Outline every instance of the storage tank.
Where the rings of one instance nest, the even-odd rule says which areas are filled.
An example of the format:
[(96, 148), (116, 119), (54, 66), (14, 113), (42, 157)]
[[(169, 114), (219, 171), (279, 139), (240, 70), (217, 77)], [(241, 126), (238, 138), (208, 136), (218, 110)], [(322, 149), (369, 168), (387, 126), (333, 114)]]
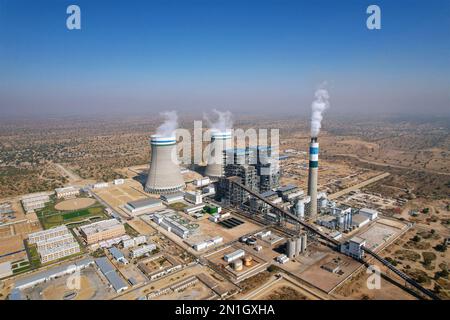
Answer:
[(286, 246), (286, 255), (291, 259), (295, 256), (296, 252), (296, 240), (293, 238), (292, 238), (288, 240)]
[(235, 271), (241, 271), (243, 268), (243, 261), (241, 259), (237, 259), (239, 260), (236, 260), (232, 262), (232, 266)]
[(248, 267), (252, 265), (252, 257), (248, 256), (247, 255), (244, 259), (244, 265)]
[(302, 235), (301, 237), (302, 239), (301, 244), (302, 248), (301, 246), (301, 251), (303, 254), (306, 250), (307, 244), (307, 235), (306, 233)]
[(185, 184), (178, 165), (176, 140), (176, 136), (170, 136), (152, 135), (150, 143), (151, 145), (151, 160), (149, 172), (145, 187), (145, 191), (150, 193), (165, 194), (177, 192), (185, 188)]

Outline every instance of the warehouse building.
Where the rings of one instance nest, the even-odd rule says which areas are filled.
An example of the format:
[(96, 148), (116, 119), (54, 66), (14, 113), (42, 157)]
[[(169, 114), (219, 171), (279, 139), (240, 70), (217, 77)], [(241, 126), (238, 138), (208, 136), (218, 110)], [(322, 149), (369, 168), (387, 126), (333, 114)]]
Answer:
[(117, 262), (120, 262), (124, 264), (128, 264), (128, 261), (123, 254), (118, 248), (114, 247), (110, 247), (108, 250), (113, 257)]
[(363, 215), (368, 217), (370, 221), (377, 219), (378, 215), (378, 211), (371, 209), (367, 208), (363, 208), (359, 210), (359, 214)]
[(20, 279), (15, 282), (15, 288), (21, 290), (32, 287), (38, 284), (66, 275), (79, 271), (89, 266), (94, 264), (94, 260), (90, 258), (86, 258), (79, 261), (65, 264), (51, 269), (36, 273), (26, 277)]
[(79, 229), (81, 236), (83, 237), (87, 244), (91, 244), (96, 243), (100, 241), (112, 238), (119, 237), (125, 234), (125, 230), (124, 226), (120, 222), (115, 219), (106, 220), (97, 222), (85, 226), (81, 226)]
[(182, 192), (174, 192), (176, 193), (166, 194), (162, 194), (160, 197), (161, 200), (168, 204), (169, 204), (181, 201), (184, 199), (184, 193)]
[(127, 289), (128, 289), (128, 287), (126, 283), (117, 273), (114, 267), (109, 260), (106, 257), (96, 258), (95, 262), (100, 270), (107, 279), (113, 289), (118, 293), (119, 293)]
[(142, 199), (134, 201), (129, 202), (125, 205), (125, 209), (131, 213), (134, 214), (138, 214), (145, 213), (153, 209), (159, 208), (163, 206), (161, 200), (150, 198), (144, 198), (146, 199)]
[(357, 228), (358, 228), (362, 227), (370, 222), (370, 220), (368, 216), (361, 214), (356, 214), (352, 216), (352, 225)]
[(228, 254), (225, 254), (224, 256), (224, 260), (228, 263), (232, 262), (240, 258), (245, 256), (245, 251), (241, 249), (240, 249)]

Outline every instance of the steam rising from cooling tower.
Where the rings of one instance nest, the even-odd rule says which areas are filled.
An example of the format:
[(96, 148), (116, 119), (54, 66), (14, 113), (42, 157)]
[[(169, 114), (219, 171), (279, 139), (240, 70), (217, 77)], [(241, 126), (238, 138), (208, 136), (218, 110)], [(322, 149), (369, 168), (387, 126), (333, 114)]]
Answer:
[(328, 91), (320, 87), (315, 93), (316, 98), (313, 102), (311, 108), (312, 106), (311, 127), (311, 137), (317, 137), (320, 131), (321, 127), (321, 122), (323, 118), (322, 113), (330, 106), (328, 101), (329, 97)]
[(177, 154), (176, 137), (177, 122), (178, 118), (175, 111), (162, 113), (166, 120), (157, 130), (157, 134), (151, 136), (150, 145), (151, 143), (151, 160), (149, 172), (145, 188), (146, 192), (163, 194), (176, 192), (182, 190), (185, 186), (183, 177), (178, 166)]
[(209, 117), (205, 113), (204, 117), (208, 124), (211, 130), (211, 140), (209, 152), (207, 162), (207, 166), (205, 170), (205, 175), (210, 176), (208, 177), (216, 178), (224, 175), (224, 165), (225, 159), (223, 154), (228, 142), (232, 139), (231, 129), (233, 125), (232, 116), (231, 112), (227, 111), (225, 112), (221, 112), (214, 109), (213, 112), (217, 115), (217, 119), (215, 121), (211, 121)]
[(213, 121), (209, 118), (207, 114), (204, 114), (204, 117), (208, 124), (209, 128), (219, 131), (224, 132), (231, 129), (233, 127), (233, 123), (232, 116), (231, 112), (229, 111), (222, 112), (215, 109), (213, 111), (217, 116), (217, 120)]
[(178, 116), (176, 112), (177, 111), (167, 111), (160, 114), (165, 118), (165, 120), (157, 129), (156, 135), (167, 136), (174, 136), (175, 134), (175, 130), (177, 129), (178, 125)]
[(309, 163), (308, 186), (308, 194), (311, 198), (310, 207), (310, 217), (313, 218), (317, 215), (317, 195), (318, 173), (318, 166), (319, 144), (317, 139), (321, 126), (321, 122), (323, 118), (322, 114), (329, 106), (329, 95), (327, 90), (323, 88), (319, 88), (315, 93), (315, 99), (312, 104), (311, 129), (311, 138), (309, 152)]

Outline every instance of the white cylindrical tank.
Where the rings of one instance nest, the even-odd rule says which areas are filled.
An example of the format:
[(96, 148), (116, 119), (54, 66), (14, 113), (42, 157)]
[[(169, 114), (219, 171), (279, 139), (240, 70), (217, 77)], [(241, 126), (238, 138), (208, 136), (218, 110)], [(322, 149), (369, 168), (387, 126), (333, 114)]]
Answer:
[(184, 189), (185, 185), (184, 180), (181, 174), (178, 164), (176, 141), (176, 136), (170, 136), (166, 137), (159, 135), (152, 135), (150, 143), (151, 143), (151, 160), (149, 172), (145, 187), (145, 191), (151, 193), (173, 193)]

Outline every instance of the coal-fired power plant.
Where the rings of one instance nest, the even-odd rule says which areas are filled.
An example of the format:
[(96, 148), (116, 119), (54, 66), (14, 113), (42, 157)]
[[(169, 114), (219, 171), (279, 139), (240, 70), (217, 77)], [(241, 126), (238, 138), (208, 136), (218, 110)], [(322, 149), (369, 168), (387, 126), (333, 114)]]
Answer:
[(309, 164), (308, 187), (308, 194), (311, 198), (310, 205), (310, 217), (315, 217), (317, 214), (317, 194), (318, 172), (318, 163), (319, 145), (317, 141), (317, 137), (312, 137), (311, 139), (309, 151)]
[(150, 193), (165, 194), (177, 192), (185, 188), (185, 184), (178, 165), (176, 140), (175, 136), (152, 135), (150, 140), (151, 148), (151, 160), (149, 172), (145, 187), (145, 191)]
[(224, 172), (225, 158), (224, 150), (226, 150), (228, 144), (232, 138), (232, 134), (231, 131), (224, 131), (214, 130), (211, 135), (211, 143), (210, 145), (212, 149), (208, 156), (207, 165), (205, 171), (205, 175), (211, 178), (218, 178), (224, 176)]

